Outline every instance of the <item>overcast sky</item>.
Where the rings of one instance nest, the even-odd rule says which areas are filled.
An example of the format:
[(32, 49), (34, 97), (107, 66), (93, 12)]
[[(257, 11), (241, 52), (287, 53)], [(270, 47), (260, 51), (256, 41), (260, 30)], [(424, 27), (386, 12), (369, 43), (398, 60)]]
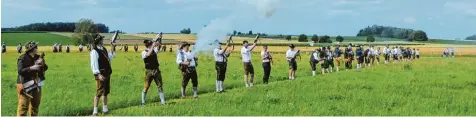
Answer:
[[(301, 34), (338, 35), (353, 36), (357, 34), (358, 30), (373, 24), (415, 29), (426, 31), (430, 38), (445, 38), (450, 39), (467, 37), (476, 33), (476, 0), (279, 0), (276, 5), (276, 11), (274, 15), (268, 18), (260, 17), (234, 24), (233, 29), (244, 32), (250, 30), (274, 34)], [(1, 27), (11, 27), (38, 22), (74, 22), (82, 18), (92, 19), (96, 22), (106, 24), (112, 30), (121, 30), (131, 33), (151, 31), (156, 32), (178, 32), (183, 28), (191, 28), (193, 33), (199, 32), (202, 27), (215, 19), (228, 17), (232, 14), (254, 12), (243, 0), (2, 0), (1, 17)]]

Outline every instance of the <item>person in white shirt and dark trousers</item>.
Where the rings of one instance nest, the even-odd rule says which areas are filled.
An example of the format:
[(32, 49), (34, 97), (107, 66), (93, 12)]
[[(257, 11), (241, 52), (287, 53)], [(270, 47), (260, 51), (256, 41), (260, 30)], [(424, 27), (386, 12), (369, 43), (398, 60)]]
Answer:
[(295, 73), (297, 69), (296, 57), (299, 55), (299, 50), (295, 50), (295, 48), (294, 44), (292, 44), (288, 47), (290, 48), (286, 53), (286, 57), (288, 61), (289, 67), (289, 80), (294, 80), (295, 78)]
[(272, 57), (268, 50), (268, 48), (265, 44), (263, 47), (263, 51), (261, 51), (262, 62), (262, 66), (264, 71), (263, 80), (264, 84), (268, 84), (269, 79), (271, 70), (271, 65)]
[(159, 68), (159, 63), (157, 55), (158, 55), (159, 51), (160, 43), (151, 41), (149, 40), (144, 40), (144, 44), (146, 48), (141, 54), (143, 60), (145, 65), (145, 72), (144, 87), (142, 91), (142, 96), (141, 100), (142, 100), (141, 104), (145, 106), (146, 100), (146, 96), (149, 88), (152, 82), (153, 80), (157, 86), (158, 90), (158, 94), (162, 105), (165, 105), (165, 98), (164, 94), (162, 78), (160, 69)]
[(227, 68), (227, 63), (228, 61), (227, 56), (228, 58), (233, 50), (233, 49), (228, 50), (228, 48), (231, 46), (227, 44), (224, 49), (221, 48), (221, 44), (219, 43), (217, 47), (214, 49), (213, 53), (216, 64), (215, 65), (216, 70), (217, 74), (216, 87), (216, 92), (218, 92), (219, 93), (224, 91), (223, 85)]
[(316, 69), (316, 64), (319, 63), (319, 56), (318, 58), (319, 49), (315, 49), (317, 50), (314, 50), (310, 56), (310, 61), (309, 61), (311, 66), (312, 72), (312, 76), (315, 76), (316, 75), (316, 71), (317, 67)]
[[(257, 39), (260, 37), (258, 35), (255, 40), (253, 45), (249, 46), (248, 41), (243, 41), (243, 47), (241, 49), (242, 60), (244, 67), (244, 78), (245, 86), (248, 87), (253, 87), (254, 83), (254, 69), (251, 60), (251, 53), (252, 51), (256, 46)], [(250, 77), (250, 79), (248, 82), (248, 77)]]
[(194, 57), (196, 57), (190, 52), (189, 48), (190, 46), (191, 45), (186, 42), (183, 42), (180, 47), (177, 54), (179, 54), (177, 56), (176, 63), (179, 64), (181, 72), (182, 72), (182, 82), (181, 95), (183, 99), (185, 97), (186, 85), (187, 87), (189, 81), (192, 80), (193, 92), (193, 96), (196, 100), (198, 97), (198, 83), (196, 67), (197, 64)]
[[(103, 102), (103, 110), (102, 108), (103, 113), (107, 113), (108, 112), (107, 103), (107, 96), (110, 92), (110, 77), (112, 73), (111, 65), (111, 61), (116, 53), (112, 50), (114, 50), (114, 46), (111, 46), (111, 51), (107, 51), (105, 47), (103, 45), (103, 40), (104, 36), (99, 35), (98, 34), (94, 40), (94, 45), (92, 50), (90, 53), (91, 68), (96, 80), (96, 94), (94, 98), (94, 106), (93, 115), (97, 115), (97, 107), (99, 98), (102, 96)], [(110, 44), (114, 45), (113, 43)]]

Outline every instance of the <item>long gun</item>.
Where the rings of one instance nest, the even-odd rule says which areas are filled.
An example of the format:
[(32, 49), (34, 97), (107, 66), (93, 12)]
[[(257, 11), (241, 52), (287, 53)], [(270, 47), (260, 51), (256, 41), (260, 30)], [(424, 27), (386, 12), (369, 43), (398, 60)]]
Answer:
[(258, 34), (255, 38), (254, 43), (257, 43), (259, 39), (260, 36)]
[(119, 30), (117, 30), (114, 34), (111, 39), (111, 43), (115, 43), (115, 42), (119, 37), (119, 32), (118, 34)]

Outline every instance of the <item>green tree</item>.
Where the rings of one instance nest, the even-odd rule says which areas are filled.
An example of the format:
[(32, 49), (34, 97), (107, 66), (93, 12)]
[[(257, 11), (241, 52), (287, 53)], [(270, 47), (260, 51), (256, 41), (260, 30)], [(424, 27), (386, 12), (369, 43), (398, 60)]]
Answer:
[(330, 37), (326, 35), (319, 37), (319, 41), (317, 42), (322, 43), (324, 43), (333, 42), (328, 40), (330, 40)]
[(98, 30), (97, 25), (95, 25), (93, 21), (90, 19), (80, 19), (75, 25), (75, 31), (74, 29), (73, 40), (74, 38), (77, 45), (82, 44), (89, 44), (93, 43), (93, 36), (97, 34), (98, 34)]
[(319, 39), (319, 35), (318, 37), (315, 33), (311, 38), (311, 39), (314, 43), (318, 43)]
[(253, 32), (250, 30), (248, 33), (248, 35), (253, 35)]
[(300, 34), (302, 35), (299, 35), (298, 40), (298, 42), (308, 42), (308, 38), (307, 40), (308, 37), (304, 34)]
[(415, 40), (416, 41), (428, 41), (428, 38), (425, 32), (420, 30), (416, 30), (418, 31), (414, 31), (411, 33), (410, 34), (408, 37), (408, 40), (411, 41)]
[(288, 35), (284, 38), (286, 38), (286, 40), (290, 41), (292, 37), (290, 36), (292, 35)]
[(233, 36), (236, 36), (237, 35), (237, 31), (235, 30), (233, 30)]
[(469, 36), (465, 39), (468, 40), (476, 40), (476, 35), (471, 35), (473, 36)]
[(366, 41), (369, 42), (375, 42), (375, 40), (374, 36), (370, 35), (368, 37), (367, 35)]
[(336, 41), (339, 42), (343, 42), (344, 38), (342, 36), (338, 35), (336, 38)]

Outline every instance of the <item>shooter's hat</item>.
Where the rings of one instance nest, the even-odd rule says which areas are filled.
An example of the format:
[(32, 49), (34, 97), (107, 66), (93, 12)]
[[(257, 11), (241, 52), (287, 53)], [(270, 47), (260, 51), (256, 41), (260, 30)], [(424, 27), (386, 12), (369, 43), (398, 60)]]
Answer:
[(93, 34), (94, 40), (94, 44), (98, 44), (102, 42), (104, 38), (105, 37), (98, 34)]
[(190, 44), (184, 41), (185, 42), (182, 42), (181, 46), (180, 44), (180, 49), (182, 49), (187, 46), (190, 46)]
[(27, 53), (31, 51), (36, 48), (37, 48), (37, 43), (36, 43), (32, 41), (31, 41), (25, 45), (26, 50), (25, 53)]
[(295, 48), (295, 45), (294, 44), (290, 44), (289, 48), (290, 47), (291, 48)]

